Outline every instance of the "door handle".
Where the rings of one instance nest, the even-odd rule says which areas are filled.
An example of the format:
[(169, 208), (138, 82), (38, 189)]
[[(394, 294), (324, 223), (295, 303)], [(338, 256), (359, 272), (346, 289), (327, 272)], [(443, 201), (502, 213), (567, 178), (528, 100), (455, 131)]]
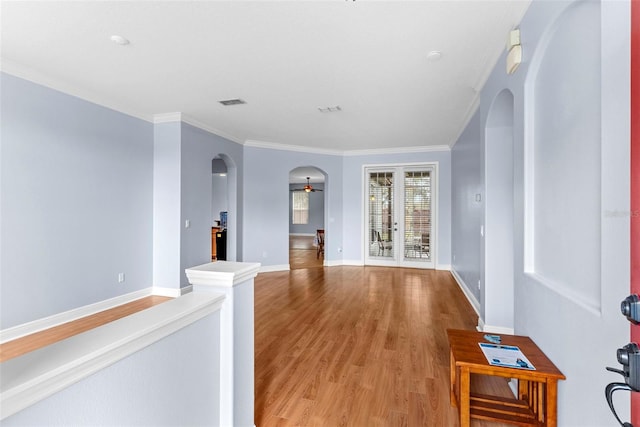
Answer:
[(631, 423), (621, 421), (614, 408), (612, 398), (613, 392), (620, 390), (634, 391), (628, 384), (624, 383), (609, 383), (605, 389), (605, 393), (606, 399), (611, 411), (619, 423), (623, 427), (634, 427)]

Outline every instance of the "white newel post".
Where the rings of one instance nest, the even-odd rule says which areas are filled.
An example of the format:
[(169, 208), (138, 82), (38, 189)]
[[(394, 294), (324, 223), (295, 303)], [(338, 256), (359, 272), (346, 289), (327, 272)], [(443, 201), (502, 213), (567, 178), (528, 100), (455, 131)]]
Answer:
[(259, 263), (217, 261), (185, 269), (187, 277), (195, 292), (209, 292), (222, 293), (226, 296), (220, 312), (221, 329), (220, 380), (220, 425), (232, 427), (254, 427), (254, 280), (260, 267)]

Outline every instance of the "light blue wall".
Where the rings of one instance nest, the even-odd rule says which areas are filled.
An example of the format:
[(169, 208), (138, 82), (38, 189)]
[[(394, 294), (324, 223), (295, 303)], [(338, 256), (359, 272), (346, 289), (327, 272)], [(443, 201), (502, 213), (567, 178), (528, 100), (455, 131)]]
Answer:
[[(227, 239), (227, 260), (240, 260), (242, 235), (239, 220), (243, 215), (242, 199), (243, 167), (243, 151), (241, 145), (185, 123), (181, 123), (181, 282), (181, 287), (188, 284), (183, 269), (209, 262), (211, 257), (212, 193), (212, 169), (211, 162), (213, 158), (222, 156), (226, 159), (228, 170), (228, 187), (229, 213)], [(190, 228), (185, 227), (186, 220), (190, 220)]]
[[(324, 191), (309, 192), (309, 219), (308, 224), (293, 224), (291, 215), (292, 209), (292, 193), (289, 194), (289, 209), (290, 219), (289, 232), (292, 234), (316, 234), (316, 230), (324, 228)], [(324, 183), (316, 183), (311, 185), (317, 190), (324, 190)], [(303, 187), (303, 184), (290, 184), (290, 190)]]
[[(3, 73), (1, 78), (1, 227), (0, 320), (2, 329), (151, 286), (152, 282), (152, 223), (153, 129), (151, 124)], [(118, 273), (125, 273), (125, 283), (117, 283)]]
[(180, 270), (180, 253), (181, 249), (180, 236), (181, 219), (180, 214), (181, 180), (181, 166), (180, 162), (181, 148), (181, 128), (179, 122), (173, 123), (160, 123), (154, 125), (153, 176), (153, 282), (154, 286), (165, 288), (178, 288), (182, 274)]
[(242, 192), (243, 154), (241, 145), (183, 122), (155, 123), (154, 160), (154, 281), (155, 286), (174, 288), (188, 286), (184, 269), (211, 261), (211, 228), (214, 216), (212, 212), (213, 185), (211, 160), (216, 157), (224, 158), (228, 168), (227, 183), (227, 205), (229, 209), (227, 253), (227, 260), (240, 260), (242, 232), (237, 219), (242, 217)]
[[(605, 371), (603, 367), (616, 364), (615, 350), (629, 340), (629, 325), (619, 313), (619, 303), (629, 291), (629, 217), (607, 215), (608, 211), (629, 212), (629, 1), (534, 1), (520, 25), (524, 56), (522, 65), (514, 75), (506, 75), (503, 54), (481, 92), (478, 123), (475, 116), (453, 151), (454, 197), (454, 226), (472, 211), (465, 204), (469, 191), (493, 185), (484, 181), (484, 170), (476, 183), (478, 165), (485, 167), (487, 118), (497, 95), (507, 88), (514, 96), (513, 151), (513, 226), (513, 237), (514, 299), (487, 301), (484, 315), (491, 311), (498, 315), (502, 307), (514, 307), (515, 333), (531, 336), (568, 378), (559, 384), (558, 426), (594, 426), (611, 425), (615, 422), (605, 402), (603, 391), (606, 384), (621, 378)], [(457, 259), (465, 241), (477, 242), (477, 230), (456, 227), (454, 234), (455, 267), (472, 281), (483, 273), (475, 258)], [(628, 419), (629, 402), (627, 396), (616, 399), (623, 419)], [(477, 163), (468, 166), (480, 149)], [(485, 290), (490, 291), (493, 284), (487, 281)], [(477, 222), (477, 211), (469, 219)]]
[(280, 267), (288, 266), (289, 228), (289, 172), (296, 167), (305, 166), (314, 166), (326, 174), (325, 188), (325, 228), (326, 232), (325, 263), (342, 259), (340, 250), (343, 244), (343, 158), (338, 156), (269, 149), (254, 147), (245, 147), (244, 156), (244, 210), (243, 223), (244, 241), (243, 262), (261, 262), (263, 266)]
[[(482, 183), (482, 141), (480, 123), (480, 115), (478, 110), (473, 116), (452, 150), (452, 270), (468, 287), (469, 292), (475, 297), (476, 308), (480, 310), (480, 287), (482, 262), (481, 255), (481, 240), (480, 229), (483, 222), (484, 191)], [(480, 200), (475, 199), (478, 195)]]
[(435, 151), (433, 152), (347, 156), (344, 160), (344, 178), (343, 182), (344, 202), (342, 213), (344, 224), (344, 259), (346, 263), (362, 264), (364, 260), (363, 243), (366, 239), (362, 236), (363, 230), (363, 192), (364, 166), (429, 162), (438, 162), (439, 173), (438, 180), (438, 215), (436, 253), (436, 268), (448, 269), (451, 261), (451, 151)]

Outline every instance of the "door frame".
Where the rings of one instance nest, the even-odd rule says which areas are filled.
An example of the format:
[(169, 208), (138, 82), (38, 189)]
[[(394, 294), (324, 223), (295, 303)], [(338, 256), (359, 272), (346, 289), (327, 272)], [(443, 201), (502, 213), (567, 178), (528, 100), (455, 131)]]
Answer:
[[(426, 161), (424, 162), (397, 163), (363, 164), (361, 173), (362, 181), (362, 196), (361, 200), (362, 204), (361, 214), (362, 220), (362, 238), (363, 264), (368, 265), (411, 268), (436, 269), (437, 263), (437, 257), (439, 246), (438, 234), (439, 216), (439, 161)], [(421, 168), (432, 168), (433, 172), (431, 190), (431, 234), (430, 239), (431, 243), (431, 259), (429, 263), (404, 261), (403, 252), (400, 245), (394, 244), (394, 257), (387, 259), (381, 258), (372, 260), (369, 256), (369, 226), (367, 214), (368, 212), (368, 170), (378, 170), (383, 171), (401, 168), (405, 169), (410, 167)], [(397, 236), (403, 236), (404, 228), (404, 224), (398, 224)], [(404, 237), (400, 240), (403, 242), (402, 247), (404, 246)], [(401, 206), (404, 210), (404, 199)]]
[[(640, 56), (637, 52), (640, 47), (640, 0), (632, 0), (631, 5), (630, 76), (630, 107), (631, 113), (630, 128), (630, 180), (630, 293), (640, 294), (640, 159), (640, 123), (637, 119), (640, 115)], [(640, 425), (640, 393), (631, 393), (631, 421), (633, 425)], [(630, 325), (630, 341), (640, 343), (640, 326)]]

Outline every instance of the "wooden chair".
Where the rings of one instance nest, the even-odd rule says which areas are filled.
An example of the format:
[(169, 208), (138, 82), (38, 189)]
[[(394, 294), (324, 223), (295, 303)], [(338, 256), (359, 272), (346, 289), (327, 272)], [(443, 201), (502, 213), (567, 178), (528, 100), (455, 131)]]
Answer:
[(318, 260), (321, 253), (324, 257), (324, 241), (325, 233), (324, 229), (317, 229), (316, 235), (317, 251), (317, 258)]

